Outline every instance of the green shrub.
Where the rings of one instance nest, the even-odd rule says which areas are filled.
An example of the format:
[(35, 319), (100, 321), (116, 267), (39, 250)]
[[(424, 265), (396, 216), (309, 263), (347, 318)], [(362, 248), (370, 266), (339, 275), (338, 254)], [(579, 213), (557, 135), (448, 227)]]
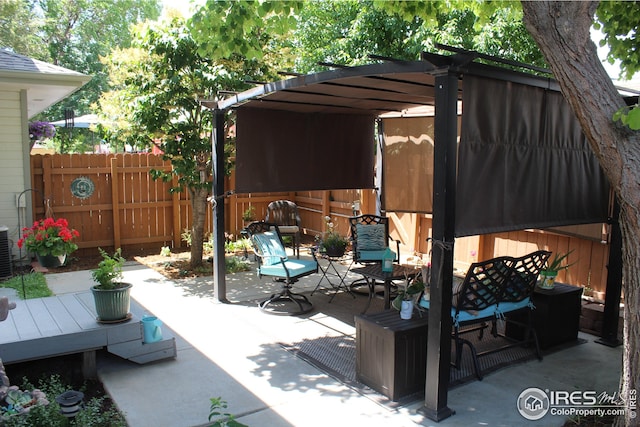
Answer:
[(241, 238), (236, 240), (227, 239), (225, 242), (225, 252), (232, 253), (247, 250), (251, 247), (251, 243), (249, 239), (245, 238)]
[(225, 258), (226, 273), (233, 273), (245, 271), (250, 271), (250, 262), (239, 257), (235, 256), (231, 256)]
[[(59, 375), (52, 375), (48, 379), (39, 381), (38, 387), (34, 387), (27, 379), (23, 379), (22, 390), (40, 389), (45, 393), (49, 402), (48, 406), (38, 406), (31, 409), (27, 415), (10, 417), (0, 423), (4, 427), (31, 427), (35, 426), (42, 427), (65, 427), (69, 426), (84, 427), (126, 427), (127, 423), (124, 417), (114, 406), (106, 404), (109, 397), (95, 397), (86, 402), (83, 409), (72, 419), (68, 419), (60, 414), (60, 408), (54, 399), (59, 395), (72, 388), (63, 384)], [(80, 391), (85, 391), (83, 387)]]

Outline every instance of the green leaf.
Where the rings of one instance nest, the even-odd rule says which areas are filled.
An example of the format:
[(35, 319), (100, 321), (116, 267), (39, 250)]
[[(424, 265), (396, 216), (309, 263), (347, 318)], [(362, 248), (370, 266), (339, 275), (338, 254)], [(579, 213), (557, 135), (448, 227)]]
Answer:
[(632, 109), (630, 110), (627, 116), (627, 125), (633, 130), (640, 130), (640, 107), (636, 106)]

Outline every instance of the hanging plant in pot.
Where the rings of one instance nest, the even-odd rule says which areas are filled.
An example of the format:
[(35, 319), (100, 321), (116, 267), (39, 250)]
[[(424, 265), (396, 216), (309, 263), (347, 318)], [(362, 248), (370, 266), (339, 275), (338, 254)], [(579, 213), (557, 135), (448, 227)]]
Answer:
[(74, 240), (79, 236), (79, 231), (69, 227), (68, 221), (64, 218), (60, 218), (56, 220), (52, 218), (46, 218), (34, 222), (31, 227), (26, 227), (22, 229), (23, 237), (18, 240), (17, 245), (20, 249), (25, 248), (30, 252), (34, 253), (38, 261), (42, 267), (51, 268), (55, 268), (64, 264), (67, 256), (79, 248)]
[(556, 253), (553, 260), (547, 262), (544, 268), (540, 270), (539, 274), (540, 278), (538, 285), (541, 289), (546, 289), (550, 290), (555, 288), (555, 281), (559, 272), (559, 271), (567, 269), (576, 262), (569, 264), (563, 264), (563, 261), (574, 251), (572, 250), (564, 254)]
[(92, 271), (92, 278), (97, 284), (91, 288), (95, 303), (98, 322), (105, 323), (115, 323), (131, 319), (130, 308), (130, 291), (132, 286), (130, 283), (122, 282), (122, 269), (125, 259), (122, 257), (120, 248), (111, 255), (99, 247), (100, 253), (103, 259), (98, 263), (98, 268)]

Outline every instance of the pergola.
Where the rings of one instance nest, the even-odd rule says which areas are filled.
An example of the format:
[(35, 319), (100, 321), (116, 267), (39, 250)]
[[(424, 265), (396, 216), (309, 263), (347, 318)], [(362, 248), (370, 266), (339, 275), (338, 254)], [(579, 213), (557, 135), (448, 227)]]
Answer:
[[(209, 105), (214, 111), (214, 199), (224, 198), (224, 128), (226, 110), (236, 109), (237, 192), (294, 191), (350, 188), (373, 188), (375, 118), (384, 113), (426, 106), (434, 107), (433, 193), (423, 195), (432, 199), (432, 239), (431, 306), (429, 316), (425, 400), (422, 412), (429, 418), (438, 421), (454, 413), (447, 405), (451, 344), (451, 310), (453, 267), (453, 246), (456, 237), (501, 231), (610, 221), (608, 184), (556, 82), (552, 79), (475, 62), (481, 55), (474, 52), (459, 51), (449, 57), (423, 52), (421, 61), (405, 61), (374, 57), (379, 63), (355, 67), (332, 66), (334, 70), (307, 75), (297, 75), (282, 81), (264, 84)], [(216, 203), (214, 210), (214, 290), (217, 300), (226, 301), (224, 250), (224, 203)], [(620, 295), (621, 263), (620, 245), (614, 228), (610, 255), (607, 303), (611, 310), (617, 310)], [(462, 135), (458, 144), (458, 106), (462, 102)], [(617, 330), (616, 311), (611, 318)], [(524, 65), (495, 59), (512, 66)]]

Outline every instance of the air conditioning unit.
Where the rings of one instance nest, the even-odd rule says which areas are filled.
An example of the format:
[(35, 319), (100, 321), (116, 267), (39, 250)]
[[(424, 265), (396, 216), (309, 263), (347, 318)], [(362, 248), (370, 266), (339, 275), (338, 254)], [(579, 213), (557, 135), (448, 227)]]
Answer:
[(8, 227), (4, 226), (0, 226), (0, 278), (4, 278), (11, 277), (12, 275), (11, 249), (9, 245), (8, 231)]

